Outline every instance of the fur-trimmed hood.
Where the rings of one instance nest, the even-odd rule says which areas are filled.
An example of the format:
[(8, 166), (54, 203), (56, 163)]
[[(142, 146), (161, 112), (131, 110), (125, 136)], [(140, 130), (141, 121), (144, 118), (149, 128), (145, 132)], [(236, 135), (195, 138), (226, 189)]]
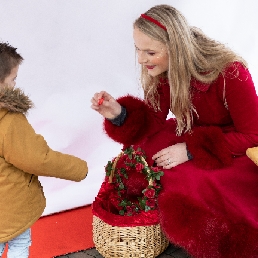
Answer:
[(26, 114), (28, 110), (34, 106), (34, 105), (27, 95), (25, 95), (22, 90), (18, 88), (0, 87), (0, 109), (5, 109), (11, 112), (21, 113)]

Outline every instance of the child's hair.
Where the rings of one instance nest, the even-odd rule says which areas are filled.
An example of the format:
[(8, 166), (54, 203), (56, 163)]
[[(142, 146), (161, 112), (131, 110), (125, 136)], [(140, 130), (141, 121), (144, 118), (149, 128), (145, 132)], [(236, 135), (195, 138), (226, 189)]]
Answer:
[(23, 60), (22, 56), (18, 53), (16, 51), (17, 48), (12, 47), (9, 43), (6, 43), (0, 42), (0, 83), (3, 83), (6, 77), (10, 74), (12, 69), (18, 65), (20, 65), (21, 64)]
[(190, 81), (192, 77), (204, 83), (210, 83), (218, 77), (219, 73), (223, 73), (223, 71), (229, 63), (236, 61), (240, 62), (247, 66), (246, 61), (223, 44), (208, 37), (198, 28), (189, 26), (185, 18), (179, 11), (172, 7), (167, 5), (157, 5), (148, 10), (145, 14), (156, 20), (166, 28), (166, 30), (147, 19), (140, 17), (134, 22), (134, 28), (137, 28), (150, 37), (165, 44), (167, 48), (169, 57), (169, 67), (168, 72), (159, 76), (152, 78), (148, 73), (146, 67), (142, 66), (141, 79), (145, 97), (157, 111), (159, 108), (159, 101), (157, 98), (157, 84), (159, 83), (160, 77), (165, 76), (168, 78), (170, 87), (170, 97), (171, 101), (170, 106), (171, 111), (175, 116), (177, 120), (177, 134), (180, 135), (184, 132), (191, 131), (192, 123), (192, 112), (197, 112), (191, 103), (190, 90)]

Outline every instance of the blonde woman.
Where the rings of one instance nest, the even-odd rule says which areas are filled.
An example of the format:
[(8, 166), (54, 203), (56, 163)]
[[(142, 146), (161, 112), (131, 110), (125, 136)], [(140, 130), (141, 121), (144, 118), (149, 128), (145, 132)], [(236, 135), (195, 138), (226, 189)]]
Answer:
[[(145, 150), (149, 164), (155, 164), (163, 169), (164, 175), (161, 179), (163, 189), (159, 197), (160, 218), (163, 229), (171, 242), (186, 249), (193, 257), (240, 258), (258, 257), (258, 167), (245, 155), (246, 149), (258, 145), (258, 101), (254, 85), (245, 60), (224, 45), (208, 37), (198, 29), (189, 25), (183, 15), (173, 7), (166, 5), (158, 5), (150, 9), (136, 20), (133, 27), (133, 34), (135, 46), (142, 69), (141, 78), (144, 95), (144, 100), (128, 95), (115, 100), (110, 94), (104, 91), (96, 93), (91, 100), (93, 109), (100, 113), (104, 118), (104, 127), (109, 137), (126, 146), (138, 145)], [(170, 109), (176, 118), (166, 119)]]

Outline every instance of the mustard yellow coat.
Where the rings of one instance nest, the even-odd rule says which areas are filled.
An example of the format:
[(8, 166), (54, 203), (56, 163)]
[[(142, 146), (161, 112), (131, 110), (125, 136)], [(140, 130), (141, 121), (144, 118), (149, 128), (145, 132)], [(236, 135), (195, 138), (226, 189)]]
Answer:
[(28, 121), (25, 115), (28, 109), (32, 106), (32, 102), (18, 89), (10, 89), (4, 88), (0, 90), (0, 242), (5, 242), (15, 237), (23, 232), (31, 226), (43, 213), (46, 203), (42, 187), (37, 176), (47, 176), (76, 181), (80, 181), (86, 177), (88, 170), (86, 162), (76, 157), (58, 152), (50, 149), (43, 137), (36, 133)]

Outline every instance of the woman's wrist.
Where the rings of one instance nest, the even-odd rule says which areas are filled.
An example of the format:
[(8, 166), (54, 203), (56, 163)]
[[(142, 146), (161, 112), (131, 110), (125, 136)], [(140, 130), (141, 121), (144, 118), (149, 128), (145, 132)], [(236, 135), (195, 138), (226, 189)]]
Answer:
[(190, 152), (187, 147), (186, 145), (186, 148), (188, 160), (192, 160), (193, 158), (192, 154)]
[(121, 107), (121, 111), (119, 115), (112, 119), (106, 118), (108, 120), (113, 124), (119, 126), (120, 126), (124, 123), (126, 116), (127, 112), (126, 114), (126, 108), (122, 106)]

